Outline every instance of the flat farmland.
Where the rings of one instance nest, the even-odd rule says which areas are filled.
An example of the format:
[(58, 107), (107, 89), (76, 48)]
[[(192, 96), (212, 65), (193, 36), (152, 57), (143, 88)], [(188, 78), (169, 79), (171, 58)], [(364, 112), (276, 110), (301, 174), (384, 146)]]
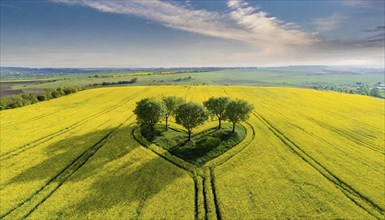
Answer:
[[(44, 83), (45, 81), (29, 80), (31, 81), (4, 81), (0, 82), (0, 97), (6, 96), (19, 94), (23, 93), (23, 90), (26, 89), (28, 90), (25, 90), (33, 93), (34, 92), (41, 92), (42, 89), (41, 88), (37, 89), (28, 89), (27, 87)], [(15, 86), (16, 88), (16, 89), (14, 88)]]
[[(281, 218), (360, 219), (383, 219), (385, 207), (385, 154), (384, 101), (377, 98), (304, 89), (243, 86), (136, 86), (92, 89), (44, 102), (16, 109), (1, 111), (1, 143), (0, 218), (7, 219), (61, 219), (120, 219), (260, 219)], [(140, 143), (135, 135), (136, 119), (133, 110), (138, 100), (148, 97), (160, 97), (170, 95), (180, 96), (186, 100), (200, 103), (211, 97), (226, 96), (248, 100), (255, 107), (248, 121), (243, 123), (247, 134), (242, 142), (222, 155), (201, 166), (193, 165), (174, 156), (154, 145), (146, 146)], [(199, 132), (213, 125), (214, 120), (197, 128), (194, 132)]]

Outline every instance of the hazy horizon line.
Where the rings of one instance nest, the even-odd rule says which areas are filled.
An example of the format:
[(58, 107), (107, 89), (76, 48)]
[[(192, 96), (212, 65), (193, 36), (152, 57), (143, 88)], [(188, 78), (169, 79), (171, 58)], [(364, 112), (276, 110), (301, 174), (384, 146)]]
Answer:
[(239, 68), (264, 68), (285, 67), (319, 67), (323, 66), (336, 67), (362, 67), (381, 68), (385, 68), (385, 65), (344, 65), (322, 64), (316, 64), (312, 65), (308, 64), (310, 65), (280, 65), (258, 66), (184, 66), (162, 67), (144, 67), (146, 66), (138, 67), (69, 67), (71, 66), (63, 67), (41, 67), (19, 66), (0, 66), (0, 68), (16, 68), (37, 69), (168, 69), (199, 68), (226, 68), (230, 69)]

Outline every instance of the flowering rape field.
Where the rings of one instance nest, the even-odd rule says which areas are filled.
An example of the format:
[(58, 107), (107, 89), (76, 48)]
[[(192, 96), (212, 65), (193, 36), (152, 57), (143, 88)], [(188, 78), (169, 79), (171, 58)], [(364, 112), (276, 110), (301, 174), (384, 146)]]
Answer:
[[(294, 88), (213, 86), (135, 86), (92, 89), (52, 100), (16, 109), (1, 111), (0, 157), (1, 167), (0, 192), (0, 219), (33, 219), (59, 218), (84, 219), (235, 219), (306, 218), (383, 219), (385, 207), (385, 109), (384, 100), (370, 97)], [(153, 144), (143, 144), (136, 132), (137, 125), (133, 110), (138, 100), (148, 97), (160, 97), (170, 95), (180, 96), (186, 100), (201, 103), (211, 97), (227, 96), (247, 100), (255, 106), (249, 120), (243, 123), (246, 130), (246, 137), (240, 144), (202, 166), (193, 165), (171, 154), (164, 149)], [(213, 119), (193, 131), (197, 133), (213, 127), (217, 122)], [(173, 120), (170, 125), (177, 127)]]

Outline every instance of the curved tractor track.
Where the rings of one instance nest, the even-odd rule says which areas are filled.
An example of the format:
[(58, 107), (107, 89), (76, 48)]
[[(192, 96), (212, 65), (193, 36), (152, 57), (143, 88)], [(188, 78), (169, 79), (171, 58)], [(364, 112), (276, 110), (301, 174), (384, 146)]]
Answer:
[(59, 189), (62, 184), (78, 170), (98, 151), (99, 151), (113, 134), (116, 131), (125, 123), (133, 117), (133, 114), (118, 126), (110, 131), (103, 137), (92, 146), (85, 151), (74, 160), (65, 167), (56, 175), (47, 181), (43, 186), (30, 196), (26, 199), (4, 214), (0, 218), (1, 219), (22, 219), (26, 218), (58, 189)]
[[(350, 200), (369, 214), (378, 219), (383, 219), (385, 213), (384, 209), (352, 187), (337, 176), (315, 159), (303, 150), (283, 133), (279, 129), (275, 127), (267, 120), (263, 116), (259, 114), (255, 111), (251, 113), (264, 125), (293, 152), (299, 157), (312, 167), (319, 173), (324, 177), (338, 189)], [(225, 94), (231, 97), (233, 95), (224, 89)], [(251, 98), (254, 98), (245, 92), (243, 93)]]
[[(164, 149), (156, 146), (156, 145), (146, 142), (137, 130), (139, 129), (133, 129), (132, 134), (135, 140), (143, 146), (159, 156), (159, 157), (188, 172), (194, 182), (195, 196), (195, 219), (222, 219), (222, 217), (218, 200), (218, 196), (215, 184), (215, 167), (219, 166), (225, 163), (248, 147), (255, 139), (255, 129), (251, 124), (247, 123), (246, 124), (252, 132), (251, 133), (251, 138), (245, 143), (242, 142), (235, 146), (233, 148), (217, 158), (213, 158), (214, 163), (208, 165), (198, 166), (183, 160), (173, 155)], [(250, 134), (246, 134), (246, 138)]]
[(6, 160), (10, 158), (42, 144), (65, 133), (78, 127), (97, 117), (112, 111), (117, 108), (122, 106), (126, 104), (134, 98), (142, 94), (148, 90), (148, 88), (146, 88), (132, 95), (127, 97), (123, 102), (110, 107), (109, 108), (90, 116), (81, 120), (58, 131), (52, 133), (46, 136), (33, 141), (15, 149), (7, 152), (1, 155), (0, 157), (0, 161)]
[(279, 139), (299, 157), (316, 170), (345, 195), (349, 199), (361, 208), (374, 217), (378, 219), (382, 219), (384, 215), (384, 210), (378, 205), (365, 196), (345, 182), (307, 153), (275, 127), (262, 116), (254, 111), (253, 115), (258, 119)]

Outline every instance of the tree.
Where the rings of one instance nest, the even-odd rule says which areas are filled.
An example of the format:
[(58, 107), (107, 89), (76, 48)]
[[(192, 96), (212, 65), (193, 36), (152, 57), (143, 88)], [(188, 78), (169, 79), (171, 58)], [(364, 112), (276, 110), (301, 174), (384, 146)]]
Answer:
[(160, 120), (164, 115), (164, 110), (165, 108), (163, 102), (157, 100), (153, 98), (145, 98), (136, 103), (138, 104), (137, 105), (134, 111), (134, 112), (137, 116), (137, 119), (139, 123), (143, 125), (143, 124), (148, 125), (151, 129), (152, 132), (154, 132), (154, 128), (155, 124), (159, 122)]
[(46, 100), (48, 100), (52, 99), (52, 90), (47, 88), (45, 88), (44, 91)]
[(168, 121), (169, 117), (175, 115), (175, 112), (178, 106), (179, 106), (184, 102), (183, 98), (178, 97), (174, 96), (166, 96), (168, 97), (163, 97), (163, 101), (165, 106), (165, 112), (164, 116), (166, 124), (166, 130), (168, 130)]
[(364, 85), (360, 87), (359, 92), (361, 95), (370, 95), (370, 88), (368, 86), (364, 86)]
[(175, 118), (177, 123), (181, 125), (187, 129), (188, 133), (188, 139), (190, 142), (191, 138), (191, 133), (192, 129), (205, 122), (208, 118), (208, 114), (203, 107), (203, 106), (190, 102), (189, 103), (185, 103), (179, 106), (176, 110)]
[(46, 100), (46, 96), (42, 95), (38, 95), (37, 98), (38, 101), (45, 101)]
[(217, 98), (211, 97), (209, 100), (203, 103), (204, 105), (208, 110), (210, 114), (217, 117), (219, 122), (218, 129), (222, 128), (221, 127), (221, 121), (225, 119), (225, 113), (226, 107), (229, 102), (229, 98), (227, 97), (219, 97)]
[(377, 88), (372, 88), (370, 91), (370, 96), (377, 97), (381, 97), (380, 92), (381, 91)]
[(51, 93), (51, 97), (54, 98), (59, 98), (61, 95), (58, 91), (54, 91)]
[(138, 80), (138, 78), (134, 78), (130, 80), (129, 83), (136, 83)]
[(253, 105), (247, 102), (247, 101), (236, 99), (238, 100), (230, 100), (226, 108), (225, 114), (225, 118), (227, 118), (233, 124), (232, 131), (234, 134), (235, 132), (235, 124), (241, 121), (245, 121), (249, 116), (250, 112), (254, 109)]

